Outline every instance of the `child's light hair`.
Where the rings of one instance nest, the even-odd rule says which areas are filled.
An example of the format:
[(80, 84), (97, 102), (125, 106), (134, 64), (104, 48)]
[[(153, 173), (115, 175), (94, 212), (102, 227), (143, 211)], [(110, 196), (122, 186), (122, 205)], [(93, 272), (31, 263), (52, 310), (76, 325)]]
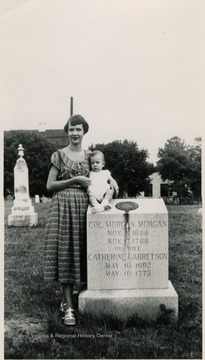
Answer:
[(96, 155), (101, 155), (103, 161), (105, 161), (105, 158), (103, 153), (99, 150), (95, 150), (91, 153), (90, 158)]

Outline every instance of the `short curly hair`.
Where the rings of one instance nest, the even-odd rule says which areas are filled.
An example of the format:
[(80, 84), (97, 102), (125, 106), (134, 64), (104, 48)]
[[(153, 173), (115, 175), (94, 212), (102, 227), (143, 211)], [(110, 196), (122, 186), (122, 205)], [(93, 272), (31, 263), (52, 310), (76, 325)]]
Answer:
[(67, 133), (68, 133), (68, 129), (70, 124), (73, 126), (77, 125), (82, 124), (84, 130), (84, 134), (86, 134), (88, 132), (89, 128), (89, 126), (86, 120), (80, 115), (72, 115), (68, 120), (64, 127), (64, 131)]

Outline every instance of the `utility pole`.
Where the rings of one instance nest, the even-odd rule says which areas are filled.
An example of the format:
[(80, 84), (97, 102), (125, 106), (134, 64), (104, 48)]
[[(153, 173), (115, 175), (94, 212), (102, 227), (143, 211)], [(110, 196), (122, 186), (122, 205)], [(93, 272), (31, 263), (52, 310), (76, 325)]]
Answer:
[(73, 114), (73, 97), (70, 97), (70, 116), (74, 115)]

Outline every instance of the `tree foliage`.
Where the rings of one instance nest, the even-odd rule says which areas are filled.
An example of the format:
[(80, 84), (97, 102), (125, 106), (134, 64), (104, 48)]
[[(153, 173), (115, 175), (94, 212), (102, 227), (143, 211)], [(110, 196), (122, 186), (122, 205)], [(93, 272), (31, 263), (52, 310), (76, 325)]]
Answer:
[(20, 143), (24, 146), (24, 157), (26, 161), (28, 167), (29, 173), (29, 191), (31, 196), (34, 196), (36, 194), (42, 195), (43, 194), (47, 195), (46, 187), (46, 183), (49, 170), (51, 153), (56, 150), (55, 146), (44, 138), (37, 134), (31, 131), (15, 130), (17, 131), (13, 131), (5, 132), (4, 137), (4, 195), (8, 194), (8, 192), (14, 193), (14, 168), (18, 155), (17, 149)]
[(189, 176), (191, 184), (191, 188), (195, 196), (201, 197), (201, 149), (201, 137), (199, 137), (194, 139), (195, 141), (195, 145), (191, 146), (188, 147), (188, 157), (190, 165), (190, 172)]
[(154, 168), (153, 165), (147, 162), (148, 153), (147, 150), (142, 149), (142, 150), (139, 149), (136, 142), (124, 140), (125, 141), (114, 141), (110, 143), (106, 144), (96, 144), (95, 146), (91, 145), (91, 150), (99, 150), (103, 152), (105, 156), (105, 167), (110, 170), (112, 175), (118, 183), (120, 190), (120, 196), (122, 196), (126, 193), (130, 196), (134, 196), (140, 192), (145, 190), (150, 181), (149, 176), (153, 171)]
[(163, 180), (168, 179), (171, 183), (172, 190), (176, 191), (180, 197), (188, 196), (190, 189), (194, 196), (201, 196), (201, 138), (196, 138), (195, 141), (197, 141), (197, 145), (191, 146), (188, 145), (178, 137), (173, 137), (167, 141), (163, 149), (161, 147), (158, 152), (158, 157), (157, 168)]

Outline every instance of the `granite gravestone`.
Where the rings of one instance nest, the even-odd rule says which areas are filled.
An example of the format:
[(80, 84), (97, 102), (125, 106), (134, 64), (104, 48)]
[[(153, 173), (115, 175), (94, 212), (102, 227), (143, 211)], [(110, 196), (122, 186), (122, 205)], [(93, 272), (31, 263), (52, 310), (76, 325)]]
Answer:
[(79, 295), (79, 309), (81, 313), (88, 312), (100, 316), (105, 313), (106, 314), (116, 315), (122, 319), (125, 319), (136, 314), (144, 318), (156, 319), (160, 314), (160, 307), (163, 303), (165, 307), (174, 309), (175, 318), (177, 317), (178, 309), (178, 297), (169, 279), (168, 270), (168, 215), (166, 207), (162, 199), (135, 199), (131, 200), (112, 200), (112, 209), (98, 214), (92, 214), (89, 207), (87, 217), (87, 260), (88, 288)]
[(37, 215), (34, 211), (31, 200), (29, 196), (28, 168), (26, 162), (24, 158), (24, 149), (20, 143), (18, 149), (18, 154), (19, 158), (17, 159), (16, 164), (14, 168), (14, 193), (15, 197), (14, 204), (12, 208), (11, 213), (8, 217), (8, 226), (30, 226), (37, 225), (38, 219)]

